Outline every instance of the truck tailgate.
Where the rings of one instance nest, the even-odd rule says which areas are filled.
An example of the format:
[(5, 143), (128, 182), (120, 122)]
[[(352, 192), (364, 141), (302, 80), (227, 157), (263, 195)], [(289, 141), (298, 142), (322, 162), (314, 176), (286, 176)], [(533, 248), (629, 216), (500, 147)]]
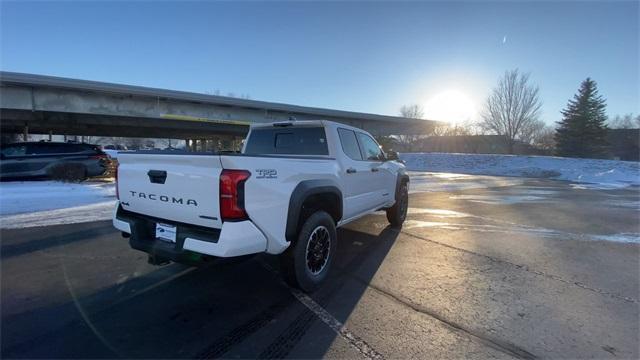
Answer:
[(220, 156), (215, 155), (121, 153), (118, 159), (119, 163), (118, 174), (118, 188), (120, 201), (124, 209), (134, 212), (171, 221), (179, 222), (215, 228), (221, 228), (222, 224), (220, 217), (219, 202), (219, 177), (222, 170)]

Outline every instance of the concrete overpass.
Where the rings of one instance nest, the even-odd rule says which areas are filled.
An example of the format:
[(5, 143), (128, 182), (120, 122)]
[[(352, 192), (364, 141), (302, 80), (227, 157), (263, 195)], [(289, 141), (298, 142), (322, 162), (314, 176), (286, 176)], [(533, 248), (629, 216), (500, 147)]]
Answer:
[(244, 136), (250, 123), (258, 123), (288, 120), (292, 117), (298, 120), (313, 119), (326, 119), (364, 128), (375, 135), (406, 134), (427, 134), (437, 123), (433, 121), (301, 106), (179, 91), (65, 78), (12, 72), (0, 72), (0, 117), (1, 131), (7, 133), (55, 134), (72, 135), (135, 137), (186, 139), (209, 139)]

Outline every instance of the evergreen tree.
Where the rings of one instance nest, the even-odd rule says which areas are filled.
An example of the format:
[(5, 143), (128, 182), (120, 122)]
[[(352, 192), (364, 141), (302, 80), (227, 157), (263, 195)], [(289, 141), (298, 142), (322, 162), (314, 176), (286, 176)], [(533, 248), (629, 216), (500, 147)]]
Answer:
[(557, 152), (559, 156), (593, 158), (599, 158), (608, 156), (608, 144), (606, 140), (607, 131), (605, 110), (606, 106), (605, 99), (598, 94), (597, 83), (588, 77), (581, 85), (578, 92), (562, 112), (563, 118), (558, 124), (555, 136)]

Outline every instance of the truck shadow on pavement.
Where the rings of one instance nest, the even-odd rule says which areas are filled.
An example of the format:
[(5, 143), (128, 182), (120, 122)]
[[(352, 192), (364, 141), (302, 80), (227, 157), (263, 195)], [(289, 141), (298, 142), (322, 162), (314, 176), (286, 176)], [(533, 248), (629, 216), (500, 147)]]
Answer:
[[(274, 305), (250, 320), (214, 342), (198, 354), (198, 358), (234, 357), (239, 356), (261, 358), (320, 358), (324, 356), (338, 334), (321, 321), (317, 313), (308, 308), (302, 307), (292, 297), (284, 302)], [(334, 319), (343, 324), (361, 299), (362, 294), (366, 289), (366, 285), (373, 277), (397, 238), (399, 231), (387, 226), (378, 236), (347, 229), (339, 229), (338, 255), (334, 261), (332, 272), (324, 285), (309, 297), (323, 308), (340, 293), (339, 305), (330, 312)], [(276, 336), (265, 342), (266, 346), (258, 354), (250, 354), (243, 351), (236, 352), (235, 348), (250, 336), (262, 328), (256, 324), (265, 324), (269, 321), (274, 321), (280, 317), (292, 318), (286, 326), (271, 334)], [(290, 309), (281, 305), (295, 303), (295, 317), (284, 313)], [(355, 279), (361, 286), (352, 286), (347, 292), (342, 292), (347, 282)], [(274, 266), (273, 258), (266, 267), (277, 273), (278, 266)], [(350, 339), (346, 341), (363, 341), (360, 339)]]
[[(113, 227), (111, 223), (99, 222), (95, 222), (95, 226), (91, 226), (90, 228), (74, 232), (69, 234), (63, 238), (57, 235), (50, 235), (36, 240), (23, 242), (19, 240), (11, 243), (3, 243), (0, 259), (6, 259), (23, 255), (33, 252), (46, 250), (52, 248), (74, 243), (79, 242), (86, 242), (91, 238), (107, 235), (113, 233)], [(25, 229), (13, 230), (13, 231), (20, 232)], [(47, 228), (41, 228), (44, 234)]]
[[(54, 298), (46, 305), (27, 311), (11, 311), (11, 307), (19, 300), (3, 295), (1, 356), (5, 358), (191, 358), (242, 357), (246, 358), (321, 357), (328, 351), (338, 334), (322, 322), (315, 313), (298, 301), (288, 286), (279, 277), (278, 257), (262, 255), (237, 264), (224, 264), (192, 269), (178, 264), (169, 265), (90, 294), (85, 294), (80, 284), (87, 280), (83, 268), (96, 265), (91, 262), (60, 267), (48, 276), (64, 277), (69, 296), (64, 302)], [(357, 280), (364, 285), (340, 294), (340, 305), (330, 313), (344, 324), (398, 236), (398, 230), (387, 227), (376, 235), (340, 228), (337, 254), (330, 277), (320, 289), (309, 296), (322, 307), (330, 303), (346, 282), (358, 272)], [(45, 240), (35, 242), (30, 246), (9, 251), (9, 256), (17, 256), (26, 251), (37, 251), (31, 246), (54, 243)], [(42, 297), (48, 296), (45, 289), (39, 289)], [(5, 281), (3, 291), (9, 287)]]

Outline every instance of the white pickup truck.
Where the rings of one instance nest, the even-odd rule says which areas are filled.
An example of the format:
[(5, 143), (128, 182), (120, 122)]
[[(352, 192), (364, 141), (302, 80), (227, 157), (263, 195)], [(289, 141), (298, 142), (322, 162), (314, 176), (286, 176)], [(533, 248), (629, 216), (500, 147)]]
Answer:
[(385, 209), (389, 223), (399, 227), (407, 215), (409, 178), (402, 163), (388, 158), (371, 135), (360, 129), (337, 123), (320, 120), (252, 125), (241, 154), (223, 153), (129, 152), (120, 154), (117, 175), (118, 202), (112, 222), (129, 240), (131, 247), (148, 253), (150, 264), (162, 264), (171, 261), (193, 264), (217, 257), (232, 257), (260, 253), (281, 254), (283, 273), (288, 282), (306, 291), (312, 291), (326, 278), (336, 251), (336, 228), (378, 210)]

